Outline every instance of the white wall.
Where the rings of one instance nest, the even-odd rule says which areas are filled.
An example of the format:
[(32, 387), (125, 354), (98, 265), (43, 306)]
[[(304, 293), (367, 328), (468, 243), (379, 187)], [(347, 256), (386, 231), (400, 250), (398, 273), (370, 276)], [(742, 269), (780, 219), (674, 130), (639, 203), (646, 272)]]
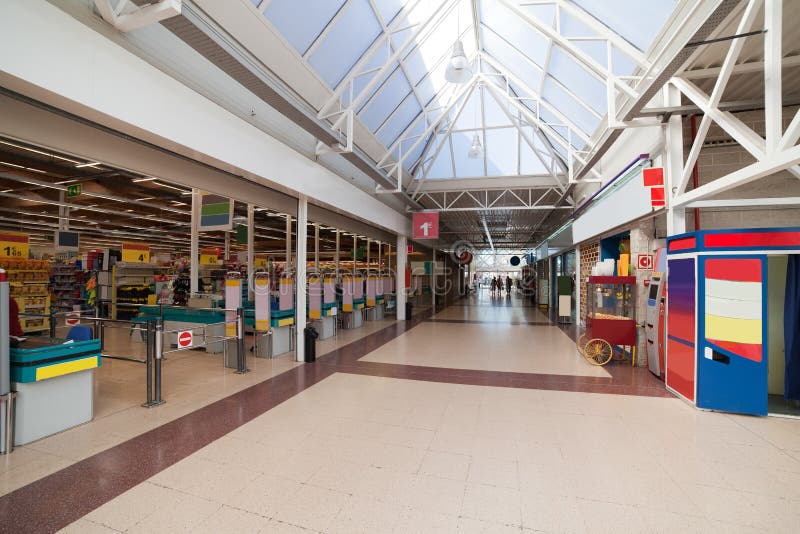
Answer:
[(410, 234), (410, 222), (405, 214), (395, 211), (336, 175), (244, 121), (44, 1), (5, 0), (0, 26), (0, 84), (15, 91), (146, 141), (279, 190), (305, 196), (393, 232)]

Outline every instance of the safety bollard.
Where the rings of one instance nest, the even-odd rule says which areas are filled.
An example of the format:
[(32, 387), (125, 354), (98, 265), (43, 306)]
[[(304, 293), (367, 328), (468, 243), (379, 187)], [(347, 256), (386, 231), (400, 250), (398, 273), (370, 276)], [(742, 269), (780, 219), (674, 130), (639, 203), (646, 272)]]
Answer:
[(162, 369), (161, 367), (163, 355), (163, 322), (157, 321), (155, 328), (155, 332), (154, 355), (155, 361), (154, 378), (155, 396), (154, 405), (160, 405), (165, 402), (162, 398)]
[(152, 386), (153, 376), (154, 343), (155, 342), (154, 335), (155, 331), (153, 321), (149, 320), (145, 323), (146, 331), (146, 386), (147, 400), (142, 406), (148, 408), (154, 406)]
[(237, 327), (236, 331), (237, 335), (237, 367), (236, 374), (244, 374), (248, 372), (246, 365), (245, 338), (244, 312), (243, 308), (239, 307), (236, 312), (237, 314)]

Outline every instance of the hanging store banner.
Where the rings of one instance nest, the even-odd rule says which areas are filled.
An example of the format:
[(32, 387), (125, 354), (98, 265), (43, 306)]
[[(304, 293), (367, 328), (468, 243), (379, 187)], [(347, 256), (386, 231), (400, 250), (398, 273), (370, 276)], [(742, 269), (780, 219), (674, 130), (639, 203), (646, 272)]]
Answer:
[(270, 283), (269, 277), (265, 274), (261, 274), (254, 277), (255, 313), (255, 330), (265, 332), (270, 329), (270, 314), (271, 310)]
[(294, 309), (294, 291), (293, 280), (290, 278), (281, 278), (279, 288), (279, 310), (284, 311)]
[(233, 199), (210, 193), (201, 192), (200, 195), (201, 204), (200, 215), (200, 231), (217, 230), (232, 230)]
[(121, 261), (128, 263), (150, 263), (150, 245), (141, 243), (127, 243), (123, 242), (121, 245)]
[(0, 234), (0, 257), (5, 258), (24, 259), (28, 259), (29, 255), (29, 236), (25, 234), (4, 232)]
[(325, 277), (323, 285), (323, 300), (324, 304), (330, 304), (335, 302), (335, 279), (331, 277)]
[(372, 307), (376, 306), (377, 282), (377, 277), (371, 275), (367, 277), (366, 292), (366, 305)]
[(226, 318), (225, 337), (235, 337), (237, 334), (237, 314), (236, 310), (242, 306), (242, 281), (238, 278), (229, 278), (225, 280), (225, 298)]
[(342, 310), (346, 312), (353, 312), (353, 278), (348, 276), (344, 276), (342, 280)]
[(311, 319), (321, 319), (322, 301), (322, 283), (320, 278), (316, 276), (312, 276), (308, 278), (308, 317)]

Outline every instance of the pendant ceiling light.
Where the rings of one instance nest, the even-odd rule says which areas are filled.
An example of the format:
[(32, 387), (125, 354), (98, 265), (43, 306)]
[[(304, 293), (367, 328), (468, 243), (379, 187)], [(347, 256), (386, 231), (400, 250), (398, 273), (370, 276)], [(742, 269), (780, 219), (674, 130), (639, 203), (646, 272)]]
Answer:
[(477, 159), (483, 156), (483, 148), (480, 139), (479, 134), (475, 133), (473, 137), (472, 143), (468, 152), (468, 157), (472, 159)]
[(448, 82), (460, 84), (466, 83), (471, 79), (472, 75), (471, 69), (469, 63), (465, 54), (463, 44), (461, 40), (457, 40), (453, 47), (453, 53), (446, 69), (445, 77)]

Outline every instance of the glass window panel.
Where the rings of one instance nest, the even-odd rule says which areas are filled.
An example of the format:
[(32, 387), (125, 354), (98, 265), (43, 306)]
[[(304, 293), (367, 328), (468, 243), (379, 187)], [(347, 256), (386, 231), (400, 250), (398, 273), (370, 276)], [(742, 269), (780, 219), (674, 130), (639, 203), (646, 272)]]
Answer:
[[(556, 117), (546, 109), (542, 108), (540, 113), (541, 119), (548, 123), (553, 129), (560, 133), (563, 140), (565, 141), (569, 140), (567, 133), (568, 128), (564, 126), (564, 122)], [(585, 143), (576, 135), (572, 135), (572, 145), (577, 148)], [(591, 120), (594, 126), (590, 132), (583, 132), (590, 136), (599, 123), (599, 120), (585, 112)], [(568, 110), (561, 108), (557, 108), (569, 119), (575, 121), (567, 112)], [(575, 124), (580, 127), (580, 124)]]
[(578, 5), (642, 51), (646, 50), (674, 10), (676, 0), (662, 0), (646, 3), (646, 10), (641, 0), (574, 0)]
[[(470, 92), (468, 101), (464, 106), (454, 126), (454, 129), (473, 129), (481, 127), (480, 94), (477, 89)], [(451, 117), (454, 118), (457, 111), (458, 105), (451, 111)]]
[(486, 144), (485, 148), (487, 159), (487, 167), (488, 175), (516, 175), (517, 161), (517, 146), (516, 131), (513, 127), (508, 129), (490, 130), (486, 130)]
[(344, 0), (307, 0), (304, 16), (298, 17), (296, 0), (272, 0), (264, 12), (267, 18), (300, 54), (304, 53), (344, 3)]
[[(351, 0), (344, 13), (309, 58), (309, 63), (326, 82), (332, 87), (336, 87), (348, 72), (381, 33), (381, 28), (373, 13), (368, 0)], [(298, 16), (295, 8), (295, 19), (303, 19)], [(355, 27), (359, 31), (352, 31)]]
[(521, 9), (529, 15), (534, 17), (541, 23), (555, 29), (555, 16), (556, 10), (555, 5), (551, 4), (545, 5), (538, 5), (520, 6)]
[(441, 134), (437, 136), (436, 145), (431, 149), (435, 152), (438, 148), (440, 143), (444, 142), (446, 144), (442, 148), (437, 158), (432, 163), (428, 173), (428, 179), (435, 179), (452, 178), (452, 160), (448, 143), (448, 138), (444, 135)]
[[(481, 177), (485, 176), (484, 171), (484, 157), (481, 157), (473, 159), (468, 157), (468, 153), (472, 144), (473, 137), (475, 132), (457, 132), (452, 134), (451, 138), (455, 158), (456, 176), (459, 178), (466, 178)], [(477, 132), (480, 136), (481, 145), (484, 141), (481, 132)]]
[(511, 125), (511, 122), (496, 99), (494, 97), (487, 89), (483, 93), (483, 109), (484, 123), (486, 127), (504, 126)]
[(409, 93), (411, 89), (405, 77), (402, 73), (400, 69), (396, 69), (383, 86), (374, 98), (361, 112), (359, 116), (363, 123), (373, 132), (384, 122), (389, 115), (401, 102)]
[[(427, 123), (424, 119), (416, 120), (415, 125), (402, 134), (406, 138), (401, 142), (403, 154), (408, 153), (404, 161), (404, 165), (408, 170), (413, 165), (420, 156), (426, 145), (427, 139), (423, 139), (411, 152), (407, 152), (421, 139), (417, 135), (422, 135), (427, 127)], [(399, 158), (400, 151), (399, 146), (394, 151), (395, 158)], [(429, 133), (428, 138), (431, 138)]]
[(607, 60), (606, 41), (573, 41), (572, 45), (579, 49), (593, 59), (602, 66), (607, 66)]
[(421, 109), (414, 95), (410, 93), (400, 106), (396, 110), (388, 121), (382, 126), (377, 135), (378, 139), (387, 147), (391, 145), (400, 134), (404, 130), (408, 127), (411, 122), (415, 118), (421, 113)]
[[(361, 72), (364, 72), (380, 68), (385, 64), (388, 57), (387, 51), (389, 50), (388, 44), (384, 43), (375, 52), (371, 57)], [(377, 73), (376, 71), (371, 73), (356, 77), (353, 82), (354, 92), (354, 96), (357, 96), (370, 82)], [(369, 92), (367, 96), (362, 102), (359, 111), (364, 107), (371, 97), (383, 84), (392, 74), (399, 64), (395, 63), (392, 67), (385, 72), (380, 81)], [(349, 98), (349, 90), (345, 92), (345, 99)]]
[(490, 8), (487, 2), (481, 2), (480, 16), (483, 23), (488, 28), (497, 32), (521, 51), (528, 55), (531, 59), (539, 65), (544, 65), (549, 41), (509, 9), (499, 2), (492, 2)]
[(484, 49), (506, 69), (520, 79), (534, 91), (538, 89), (541, 79), (541, 69), (534, 66), (525, 60), (521, 54), (497, 36), (493, 31), (486, 29), (482, 34)]
[(633, 74), (637, 67), (635, 63), (626, 55), (621, 52), (614, 47), (612, 47), (612, 72), (616, 75), (621, 76), (625, 76)]
[[(528, 143), (523, 140), (520, 145), (520, 173), (534, 175), (549, 174), (548, 170), (542, 163)], [(543, 150), (546, 150), (541, 145), (541, 140), (537, 144), (538, 137), (534, 135), (531, 128), (526, 128), (525, 130), (529, 137), (534, 137), (534, 145)]]
[(387, 26), (397, 14), (406, 2), (403, 0), (375, 0), (375, 4), (382, 19)]
[(597, 36), (597, 33), (572, 16), (566, 10), (562, 10), (560, 21), (560, 34), (564, 37), (570, 38), (573, 37), (593, 37)]
[(554, 46), (552, 52), (549, 68), (549, 72), (561, 83), (600, 114), (606, 113), (606, 89), (604, 83), (597, 79), (578, 63), (570, 53), (563, 50), (559, 46)]
[(412, 53), (405, 57), (404, 61), (404, 65), (411, 79), (410, 81), (413, 85), (417, 85), (425, 76), (428, 72), (429, 69), (420, 55), (419, 51), (415, 50)]

